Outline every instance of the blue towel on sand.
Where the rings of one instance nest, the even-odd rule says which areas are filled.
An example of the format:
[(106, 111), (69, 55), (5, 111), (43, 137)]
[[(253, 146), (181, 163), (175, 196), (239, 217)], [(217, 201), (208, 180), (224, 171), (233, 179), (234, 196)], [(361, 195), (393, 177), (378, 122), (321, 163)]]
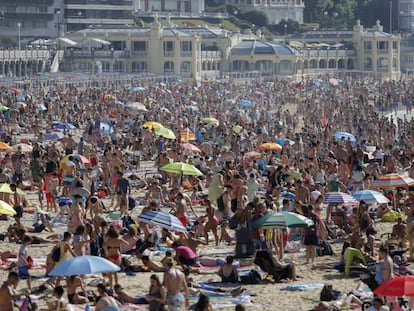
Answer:
[(323, 288), (324, 284), (320, 283), (315, 283), (317, 284), (292, 284), (286, 285), (281, 288), (282, 290), (297, 291), (304, 291), (314, 289), (319, 289)]

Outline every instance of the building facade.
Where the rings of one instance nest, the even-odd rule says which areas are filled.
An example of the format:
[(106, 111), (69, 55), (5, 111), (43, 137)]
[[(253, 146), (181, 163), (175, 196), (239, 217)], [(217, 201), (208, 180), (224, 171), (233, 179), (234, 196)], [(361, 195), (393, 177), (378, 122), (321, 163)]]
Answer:
[(63, 20), (62, 12), (63, 0), (38, 0), (34, 1), (30, 0), (0, 0), (0, 41), (8, 41), (10, 45), (14, 45), (17, 47), (20, 32), (20, 38), (24, 45), (29, 39), (46, 38), (50, 38), (58, 36), (59, 28)]
[(398, 13), (399, 14), (398, 18), (399, 24), (398, 26), (401, 31), (405, 32), (409, 32), (411, 33), (414, 27), (414, 0), (398, 0), (397, 14)]
[(147, 13), (156, 13), (160, 15), (168, 12), (172, 16), (188, 15), (192, 15), (196, 17), (202, 15), (205, 9), (204, 0), (136, 0), (135, 13), (138, 16), (144, 16), (149, 14)]
[(228, 3), (234, 4), (238, 6), (243, 10), (247, 11), (254, 10), (260, 11), (266, 14), (268, 18), (269, 24), (276, 24), (283, 20), (292, 20), (297, 22), (302, 25), (303, 21), (303, 14), (305, 6), (304, 0), (227, 0), (227, 4)]
[[(67, 34), (68, 38), (77, 42), (78, 46), (66, 48), (63, 62), (60, 68), (64, 71), (80, 71), (98, 74), (105, 72), (113, 72), (133, 74), (175, 75), (184, 78), (202, 79), (208, 77), (226, 77), (242, 75), (249, 72), (255, 72), (262, 76), (275, 77), (289, 76), (299, 79), (306, 75), (313, 76), (323, 74), (341, 72), (359, 72), (363, 74), (374, 74), (389, 79), (400, 79), (400, 37), (384, 33), (379, 21), (373, 28), (365, 29), (358, 21), (353, 30), (339, 33), (314, 32), (302, 34), (301, 41), (290, 41), (290, 44), (270, 42), (263, 39), (260, 33), (244, 32), (246, 33), (230, 32), (224, 29), (203, 27), (178, 27), (170, 23), (164, 26), (157, 20), (148, 28), (98, 29), (86, 29), (78, 32)], [(333, 38), (328, 44), (322, 39)], [(91, 47), (90, 41), (99, 43)]]
[(69, 32), (76, 31), (87, 28), (95, 27), (122, 26), (134, 23), (133, 16), (134, 11), (137, 9), (136, 4), (136, 0), (64, 0), (64, 13), (65, 31)]

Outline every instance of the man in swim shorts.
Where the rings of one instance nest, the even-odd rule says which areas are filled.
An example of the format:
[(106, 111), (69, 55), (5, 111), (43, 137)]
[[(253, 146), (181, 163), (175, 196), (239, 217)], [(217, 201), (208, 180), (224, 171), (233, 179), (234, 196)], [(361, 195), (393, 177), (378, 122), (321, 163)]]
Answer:
[(187, 309), (189, 306), (188, 293), (188, 289), (187, 284), (185, 280), (185, 276), (183, 272), (173, 267), (173, 260), (169, 257), (165, 262), (165, 268), (163, 285), (167, 288), (167, 298), (168, 310), (175, 311), (181, 310), (184, 306), (184, 304)]

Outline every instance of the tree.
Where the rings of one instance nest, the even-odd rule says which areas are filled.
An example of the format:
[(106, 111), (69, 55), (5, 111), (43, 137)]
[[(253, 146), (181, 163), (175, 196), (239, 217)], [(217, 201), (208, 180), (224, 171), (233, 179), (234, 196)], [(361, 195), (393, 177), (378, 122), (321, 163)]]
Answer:
[(286, 26), (286, 33), (289, 34), (295, 33), (300, 31), (300, 27), (299, 23), (290, 19), (286, 20), (282, 19), (279, 23), (273, 25), (269, 25), (269, 29), (274, 33), (278, 33), (279, 35), (283, 35), (285, 32), (285, 24)]
[(247, 11), (242, 13), (238, 15), (239, 18), (247, 21), (259, 27), (267, 27), (268, 25), (268, 20), (267, 15), (263, 12), (255, 10), (250, 10), (252, 11)]

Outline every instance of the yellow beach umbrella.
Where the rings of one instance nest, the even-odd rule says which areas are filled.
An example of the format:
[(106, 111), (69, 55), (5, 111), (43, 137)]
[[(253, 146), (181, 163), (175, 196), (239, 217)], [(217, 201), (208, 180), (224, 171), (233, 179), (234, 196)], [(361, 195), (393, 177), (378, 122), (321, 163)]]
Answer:
[(144, 123), (143, 127), (146, 128), (151, 129), (149, 130), (160, 128), (164, 127), (163, 126), (163, 125), (157, 122), (151, 121), (147, 121), (149, 122)]
[(0, 214), (5, 215), (7, 215), (12, 216), (16, 214), (16, 212), (13, 207), (4, 201), (2, 200), (0, 200)]

